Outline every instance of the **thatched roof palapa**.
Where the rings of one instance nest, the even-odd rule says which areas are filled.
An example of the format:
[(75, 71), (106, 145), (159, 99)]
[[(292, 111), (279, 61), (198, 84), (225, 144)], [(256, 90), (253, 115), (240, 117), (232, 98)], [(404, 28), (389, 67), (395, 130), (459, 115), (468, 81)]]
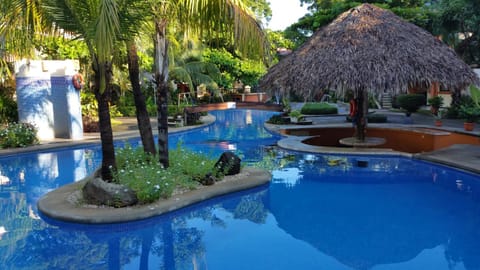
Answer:
[(342, 92), (346, 90), (365, 90), (377, 93), (387, 91), (393, 93), (400, 93), (405, 92), (412, 86), (420, 86), (428, 87), (434, 82), (438, 82), (442, 88), (454, 90), (464, 89), (471, 84), (479, 84), (479, 79), (470, 67), (461, 60), (451, 48), (425, 30), (411, 23), (405, 21), (391, 12), (369, 4), (363, 4), (342, 14), (330, 24), (316, 31), (309, 40), (291, 54), (272, 67), (260, 82), (260, 88), (272, 92), (279, 91), (283, 93), (293, 91), (304, 96), (327, 89), (337, 90)]

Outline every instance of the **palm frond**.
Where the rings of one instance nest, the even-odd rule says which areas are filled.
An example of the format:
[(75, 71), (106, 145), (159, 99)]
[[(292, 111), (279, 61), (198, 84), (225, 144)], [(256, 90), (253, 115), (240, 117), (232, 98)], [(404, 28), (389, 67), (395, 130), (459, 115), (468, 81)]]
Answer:
[(260, 23), (256, 21), (254, 13), (239, 0), (213, 0), (209, 1), (195, 0), (180, 0), (177, 5), (182, 12), (178, 17), (181, 25), (185, 26), (188, 31), (192, 31), (196, 33), (202, 33), (207, 30), (209, 35), (220, 35), (232, 40), (236, 49), (246, 56), (254, 56), (263, 55), (266, 51), (267, 40)]
[(169, 73), (170, 79), (180, 82), (186, 83), (189, 87), (190, 91), (193, 91), (194, 87), (191, 77), (189, 73), (185, 68), (181, 67), (176, 67), (172, 69), (171, 69)]

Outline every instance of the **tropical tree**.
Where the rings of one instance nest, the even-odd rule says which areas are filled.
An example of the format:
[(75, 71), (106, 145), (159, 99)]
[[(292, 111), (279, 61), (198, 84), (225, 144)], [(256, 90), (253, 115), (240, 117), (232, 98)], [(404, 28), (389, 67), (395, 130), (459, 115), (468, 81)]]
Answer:
[(10, 69), (8, 63), (8, 59), (12, 57), (22, 58), (23, 57), (31, 57), (34, 55), (35, 43), (43, 37), (42, 33), (46, 32), (48, 27), (43, 18), (40, 5), (41, 1), (9, 0), (2, 0), (0, 7), (0, 73), (2, 77), (10, 75)]
[(263, 55), (266, 44), (264, 33), (252, 12), (247, 8), (241, 0), (212, 0), (208, 1), (192, 0), (181, 0), (177, 1), (169, 1), (153, 2), (152, 9), (155, 32), (154, 38), (155, 56), (155, 73), (154, 78), (156, 85), (157, 102), (158, 140), (159, 161), (165, 168), (169, 166), (168, 149), (168, 126), (167, 113), (168, 81), (169, 76), (168, 71), (169, 62), (168, 51), (167, 26), (170, 18), (174, 18), (178, 19), (178, 25), (179, 29), (184, 29), (185, 33), (203, 33), (223, 39), (227, 38), (231, 40), (237, 50), (245, 55)]
[(461, 56), (463, 60), (469, 64), (480, 65), (480, 16), (478, 12), (480, 8), (480, 2), (476, 0), (459, 0), (453, 1), (441, 0), (434, 3), (430, 6), (432, 11), (436, 14), (434, 33), (442, 36), (444, 42), (454, 47), (457, 53)]
[(424, 0), (368, 0), (364, 1), (354, 0), (300, 0), (301, 5), (308, 5), (308, 9), (310, 13), (299, 19), (299, 21), (293, 24), (285, 30), (285, 36), (295, 42), (297, 46), (302, 44), (320, 27), (327, 25), (339, 15), (349, 9), (364, 3), (372, 3), (385, 9), (389, 9), (397, 15), (408, 21), (413, 23), (427, 30), (432, 31), (433, 20), (433, 16), (430, 11), (426, 8)]
[(177, 81), (184, 82), (188, 85), (190, 90), (194, 90), (198, 86), (202, 84), (209, 85), (217, 85), (216, 82), (220, 80), (221, 74), (219, 69), (215, 64), (203, 61), (201, 57), (189, 56), (187, 55), (184, 59), (180, 59), (175, 65), (176, 66), (170, 68), (170, 78)]
[[(89, 1), (75, 0), (56, 0), (30, 1), (10, 0), (4, 6), (2, 2), (2, 14), (9, 14), (10, 21), (3, 22), (0, 34), (3, 40), (9, 40), (8, 45), (12, 47), (18, 39), (9, 36), (4, 25), (9, 25), (13, 29), (19, 28), (24, 33), (42, 36), (42, 30), (35, 25), (55, 26), (72, 35), (74, 39), (83, 40), (88, 48), (92, 63), (92, 69), (94, 74), (92, 87), (98, 103), (100, 133), (102, 148), (102, 160), (101, 173), (103, 180), (112, 181), (112, 172), (115, 168), (115, 152), (113, 142), (113, 136), (109, 110), (109, 102), (112, 90), (112, 65), (113, 53), (120, 43), (121, 39), (129, 35), (135, 36), (135, 31), (132, 26), (148, 18), (152, 18), (155, 31), (154, 39), (155, 55), (155, 80), (157, 87), (159, 160), (164, 167), (168, 167), (168, 127), (167, 119), (168, 73), (168, 49), (167, 26), (170, 19), (175, 18), (186, 33), (203, 33), (207, 32), (231, 39), (239, 51), (246, 55), (262, 55), (265, 44), (265, 38), (260, 25), (246, 6), (239, 0), (213, 0), (209, 1), (189, 0), (174, 1), (96, 0)], [(149, 5), (151, 17), (133, 11), (147, 9), (145, 5)], [(21, 27), (16, 26), (16, 18), (28, 18)], [(23, 44), (27, 44), (30, 39), (26, 38)], [(31, 10), (38, 11), (33, 16)], [(131, 55), (136, 55), (130, 49)], [(135, 61), (130, 61), (133, 67)], [(129, 49), (133, 48), (129, 42)], [(48, 20), (43, 20), (44, 15)]]
[(141, 89), (140, 80), (140, 72), (138, 56), (137, 47), (134, 40), (126, 40), (127, 52), (128, 64), (129, 76), (132, 88), (134, 99), (135, 104), (137, 121), (143, 147), (144, 152), (154, 155), (156, 154), (156, 152), (153, 134), (149, 116), (146, 104), (146, 99)]
[(77, 39), (82, 39), (87, 45), (90, 55), (92, 63), (92, 69), (94, 74), (92, 88), (95, 94), (98, 104), (98, 111), (100, 132), (102, 151), (102, 158), (101, 175), (103, 180), (110, 181), (113, 179), (112, 174), (116, 167), (112, 128), (110, 118), (109, 99), (110, 101), (112, 90), (112, 61), (114, 52), (120, 41), (123, 34), (133, 29), (130, 26), (132, 22), (140, 19), (135, 17), (137, 14), (131, 12), (134, 8), (138, 8), (141, 1), (129, 0), (122, 1), (110, 0), (94, 0), (90, 1), (76, 0), (69, 1), (65, 0), (44, 0), (44, 9), (48, 18), (51, 23), (72, 34)]

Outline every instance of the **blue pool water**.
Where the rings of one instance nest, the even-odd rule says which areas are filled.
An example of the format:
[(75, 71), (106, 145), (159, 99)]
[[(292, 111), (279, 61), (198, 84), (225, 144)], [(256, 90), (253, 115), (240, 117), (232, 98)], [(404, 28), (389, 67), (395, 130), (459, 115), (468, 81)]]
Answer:
[[(479, 176), (424, 162), (393, 156), (340, 156), (292, 152), (271, 147), (280, 138), (263, 130), (263, 122), (271, 116), (271, 112), (236, 110), (211, 112), (218, 118), (216, 124), (169, 136), (172, 148), (181, 140), (183, 146), (215, 155), (225, 151), (235, 151), (248, 164), (260, 164), (272, 172), (272, 183), (254, 189), (212, 199), (166, 215), (136, 222), (107, 225), (84, 225), (65, 223), (38, 217), (36, 202), (46, 192), (84, 177), (98, 166), (101, 159), (98, 146), (25, 154), (0, 158), (0, 174), (11, 183), (0, 186), (0, 269), (266, 269), (470, 269), (480, 269), (480, 181)], [(368, 167), (357, 166), (359, 161), (368, 162)]]

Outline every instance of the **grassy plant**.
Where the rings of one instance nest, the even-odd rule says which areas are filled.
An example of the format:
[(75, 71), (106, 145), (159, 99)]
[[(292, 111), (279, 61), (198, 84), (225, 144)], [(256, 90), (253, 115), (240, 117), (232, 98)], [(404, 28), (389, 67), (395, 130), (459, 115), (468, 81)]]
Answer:
[(0, 129), (0, 148), (6, 148), (25, 147), (31, 145), (37, 144), (38, 142), (37, 133), (37, 129), (33, 125), (26, 123), (11, 123)]
[(124, 148), (121, 148), (116, 151), (116, 157), (118, 170), (114, 173), (116, 182), (127, 186), (136, 192), (140, 203), (150, 203), (162, 198), (167, 198), (171, 196), (175, 190), (195, 189), (198, 185), (200, 180), (208, 173), (212, 173), (216, 160), (204, 154), (194, 152), (183, 148), (179, 146), (175, 149), (170, 151), (170, 168), (164, 169), (154, 156), (145, 153), (141, 147), (133, 147), (127, 144)]

